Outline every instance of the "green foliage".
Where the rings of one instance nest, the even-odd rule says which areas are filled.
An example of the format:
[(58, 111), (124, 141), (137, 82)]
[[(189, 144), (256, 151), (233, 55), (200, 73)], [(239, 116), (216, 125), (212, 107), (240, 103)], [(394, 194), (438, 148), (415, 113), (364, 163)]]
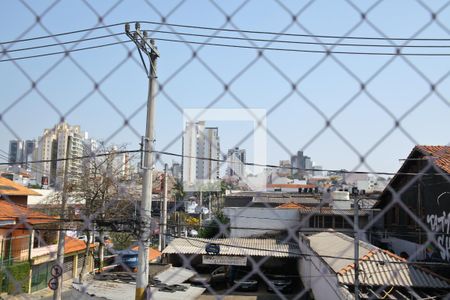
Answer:
[(0, 270), (0, 285), (2, 292), (8, 292), (9, 294), (13, 294), (28, 293), (29, 282), (30, 268), (30, 262), (24, 262), (22, 263), (15, 263), (11, 265), (7, 266), (3, 266)]
[(32, 189), (41, 189), (42, 188), (40, 184), (30, 184), (28, 187)]
[(114, 246), (114, 250), (119, 250), (128, 249), (133, 243), (135, 239), (135, 238), (132, 233), (122, 232), (110, 232), (110, 237)]
[[(228, 230), (229, 219), (220, 211), (213, 217), (211, 221), (205, 223), (203, 226), (199, 231), (199, 237), (202, 238), (220, 238), (228, 236)], [(223, 229), (221, 233), (221, 224)], [(226, 229), (225, 229), (223, 225), (225, 225)]]

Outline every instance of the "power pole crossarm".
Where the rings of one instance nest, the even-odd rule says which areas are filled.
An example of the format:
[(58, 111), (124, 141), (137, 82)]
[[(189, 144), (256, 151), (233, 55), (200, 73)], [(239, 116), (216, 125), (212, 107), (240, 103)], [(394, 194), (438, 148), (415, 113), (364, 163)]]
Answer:
[[(141, 32), (139, 23), (135, 23), (136, 32), (131, 32), (129, 23), (125, 25), (125, 32), (130, 39), (135, 43), (141, 56), (142, 61), (146, 69), (149, 82), (147, 105), (146, 134), (143, 140), (143, 149), (144, 153), (143, 158), (143, 182), (141, 207), (139, 216), (141, 228), (139, 239), (139, 245), (138, 264), (136, 280), (136, 287), (135, 300), (142, 300), (146, 297), (145, 292), (147, 288), (149, 278), (149, 272), (148, 255), (151, 236), (150, 226), (151, 222), (152, 190), (153, 147), (154, 135), (154, 115), (155, 105), (156, 83), (156, 61), (159, 56), (154, 40), (148, 40), (146, 31)], [(149, 58), (149, 69), (148, 71), (141, 53), (144, 53)]]

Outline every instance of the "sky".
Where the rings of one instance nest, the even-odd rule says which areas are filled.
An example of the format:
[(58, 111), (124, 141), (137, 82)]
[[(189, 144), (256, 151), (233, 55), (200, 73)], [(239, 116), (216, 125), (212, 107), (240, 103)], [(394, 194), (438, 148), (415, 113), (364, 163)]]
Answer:
[[(164, 41), (159, 39), (189, 40), (200, 42), (207, 38), (154, 33), (161, 56), (158, 60), (158, 82), (163, 86), (157, 94), (155, 122), (155, 149), (181, 153), (181, 133), (183, 129), (183, 109), (199, 108), (232, 109), (267, 109), (267, 147), (260, 149), (253, 144), (251, 122), (222, 121), (208, 121), (207, 126), (218, 126), (222, 153), (237, 145), (248, 150), (248, 161), (252, 160), (255, 152), (266, 151), (268, 164), (276, 164), (300, 150), (326, 169), (342, 169), (363, 171), (396, 172), (415, 144), (444, 145), (449, 144), (450, 112), (450, 80), (448, 76), (450, 57), (388, 56), (310, 53), (264, 50), (262, 56), (254, 49), (191, 45), (185, 43)], [(445, 1), (354, 1), (212, 1), (24, 1), (0, 1), (0, 42), (15, 40), (136, 20), (178, 24), (235, 29), (321, 35), (381, 37), (450, 38), (450, 8)], [(9, 140), (38, 138), (45, 128), (51, 128), (64, 117), (69, 124), (78, 125), (92, 137), (113, 144), (127, 144), (129, 149), (136, 149), (145, 130), (147, 78), (134, 45), (127, 44), (71, 53), (69, 57), (58, 55), (17, 61), (0, 62), (0, 149), (8, 151)], [(1, 59), (65, 50), (60, 46), (10, 53)], [(39, 45), (56, 43), (54, 39), (2, 45), (10, 50)], [(158, 30), (206, 34), (215, 32), (163, 25)], [(123, 32), (123, 25), (91, 32), (88, 37)], [(322, 46), (271, 44), (277, 47), (323, 50)], [(334, 49), (368, 52), (394, 50), (370, 48), (345, 48), (341, 46)], [(270, 38), (274, 36), (223, 32), (218, 35)], [(78, 40), (84, 33), (57, 37), (61, 41)], [(84, 42), (76, 47), (83, 47), (116, 40), (110, 38), (99, 41)], [(209, 42), (253, 45), (248, 42), (213, 39)], [(412, 49), (404, 52), (436, 52), (440, 50)], [(142, 24), (142, 29), (157, 29), (158, 25)], [(382, 41), (370, 40), (363, 42), (374, 44), (390, 44)], [(178, 158), (163, 157), (164, 161), (170, 163)], [(319, 41), (311, 38), (296, 39), (310, 42)], [(355, 43), (359, 41), (344, 39), (339, 42)], [(253, 42), (258, 46), (264, 46), (266, 42)], [(124, 41), (128, 38), (123, 35), (119, 39)], [(392, 41), (399, 46), (403, 41)], [(299, 12), (295, 22), (292, 16)], [(432, 12), (438, 17), (432, 21)], [(292, 82), (297, 84), (293, 93)], [(285, 40), (295, 37), (278, 37)]]

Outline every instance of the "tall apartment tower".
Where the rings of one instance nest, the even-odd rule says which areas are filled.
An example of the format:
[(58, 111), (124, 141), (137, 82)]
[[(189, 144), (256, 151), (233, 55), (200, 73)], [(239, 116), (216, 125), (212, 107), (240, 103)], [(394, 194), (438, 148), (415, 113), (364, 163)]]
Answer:
[[(81, 160), (76, 159), (68, 161), (57, 159), (66, 158), (70, 154), (71, 157), (79, 157), (83, 156), (84, 146), (84, 141), (87, 133), (83, 133), (78, 125), (74, 126), (71, 126), (66, 123), (60, 123), (51, 129), (45, 129), (42, 136), (38, 140), (34, 157), (38, 160), (50, 160), (47, 162), (43, 162), (37, 165), (35, 169), (36, 179), (39, 183), (47, 181), (51, 185), (59, 186), (62, 182), (65, 165), (68, 163), (69, 167), (68, 171), (71, 176), (79, 176), (81, 172)], [(70, 136), (72, 140), (70, 149), (67, 149), (69, 138)]]
[(217, 127), (205, 127), (205, 121), (200, 121), (198, 122), (187, 122), (183, 138), (183, 181), (185, 188), (193, 190), (198, 189), (200, 185), (210, 182), (216, 181), (219, 177), (220, 165), (220, 141)]
[(22, 140), (11, 140), (9, 144), (9, 151), (8, 162), (11, 164), (22, 163), (23, 161), (23, 152), (24, 144)]
[(246, 153), (245, 149), (239, 149), (239, 147), (234, 147), (236, 148), (230, 149), (228, 150), (227, 157), (228, 166), (227, 167), (227, 175), (230, 176), (236, 176), (241, 177), (245, 176), (245, 171)]
[(11, 140), (9, 145), (9, 149), (8, 162), (15, 165), (15, 166), (25, 168), (29, 167), (28, 164), (29, 161), (33, 160), (33, 152), (36, 146), (36, 140)]

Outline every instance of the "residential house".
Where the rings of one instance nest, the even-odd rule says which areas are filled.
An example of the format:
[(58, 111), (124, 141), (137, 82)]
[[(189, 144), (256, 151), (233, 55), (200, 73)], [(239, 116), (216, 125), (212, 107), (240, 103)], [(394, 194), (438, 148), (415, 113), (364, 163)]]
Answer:
[[(47, 287), (47, 283), (50, 278), (50, 269), (55, 263), (57, 247), (58, 231), (54, 229), (58, 222), (58, 218), (27, 208), (28, 196), (38, 196), (38, 193), (5, 178), (0, 178), (0, 287), (0, 292), (32, 292)], [(84, 258), (86, 244), (82, 241), (68, 237), (66, 237), (63, 280), (71, 278), (75, 275), (78, 267)], [(87, 271), (92, 271), (94, 265), (89, 258)], [(20, 274), (15, 277), (7, 276), (8, 271), (11, 274)], [(21, 272), (14, 272), (17, 268)]]
[[(449, 234), (450, 214), (450, 146), (415, 146), (404, 162), (397, 173), (391, 180), (382, 193), (375, 207), (381, 209), (384, 214), (384, 224), (379, 229), (383, 231), (379, 238), (379, 245), (387, 249), (392, 249), (396, 254), (416, 260), (428, 260), (450, 262), (450, 238)], [(430, 231), (434, 235), (429, 235)]]
[[(441, 299), (450, 292), (450, 282), (445, 278), (436, 274), (425, 268), (411, 263), (404, 259), (386, 250), (381, 249), (361, 240), (358, 246), (359, 254), (358, 258), (359, 264), (358, 281), (359, 299)], [(299, 263), (300, 276), (304, 287), (311, 292), (315, 300), (327, 299), (355, 299), (355, 272), (354, 255), (355, 243), (354, 239), (342, 233), (328, 231), (306, 236), (300, 233), (299, 245), (302, 255)]]

